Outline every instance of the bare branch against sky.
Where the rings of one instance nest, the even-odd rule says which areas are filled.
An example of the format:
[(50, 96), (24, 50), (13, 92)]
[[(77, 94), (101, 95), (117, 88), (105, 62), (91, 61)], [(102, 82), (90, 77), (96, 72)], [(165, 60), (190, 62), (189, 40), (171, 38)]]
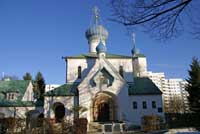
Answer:
[(199, 27), (200, 23), (197, 13), (199, 10), (199, 8), (195, 8), (200, 4), (198, 1), (192, 0), (150, 0), (146, 1), (142, 0), (111, 0), (110, 5), (111, 5), (112, 13), (111, 20), (122, 24), (130, 29), (132, 29), (138, 26), (142, 27), (142, 30), (149, 33), (151, 36), (157, 39), (163, 40), (172, 39), (176, 37), (181, 34), (183, 30), (189, 29), (190, 33), (194, 34), (195, 39), (200, 37), (199, 31), (200, 33), (200, 31)]

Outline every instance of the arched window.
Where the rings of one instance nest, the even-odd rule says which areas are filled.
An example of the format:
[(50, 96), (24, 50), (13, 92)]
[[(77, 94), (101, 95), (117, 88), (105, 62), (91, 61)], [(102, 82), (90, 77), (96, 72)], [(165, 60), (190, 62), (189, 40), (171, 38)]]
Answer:
[(81, 73), (82, 71), (81, 66), (78, 66), (78, 79), (81, 79)]
[(123, 78), (123, 66), (119, 66), (119, 73)]

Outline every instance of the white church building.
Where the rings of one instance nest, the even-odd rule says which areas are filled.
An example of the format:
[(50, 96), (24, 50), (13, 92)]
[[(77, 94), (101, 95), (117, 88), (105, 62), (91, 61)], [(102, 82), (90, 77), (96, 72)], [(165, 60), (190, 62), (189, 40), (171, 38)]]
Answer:
[[(88, 28), (85, 33), (89, 46), (89, 52), (87, 53), (74, 56), (68, 56), (64, 57), (66, 64), (66, 83), (52, 90), (45, 93), (44, 112), (45, 117), (61, 119), (65, 118), (74, 120), (73, 119), (79, 116), (81, 118), (87, 118), (88, 122), (120, 122), (127, 121), (137, 125), (141, 125), (141, 120), (144, 115), (158, 115), (164, 118), (163, 104), (162, 99), (162, 93), (159, 89), (147, 76), (147, 64), (145, 55), (141, 54), (137, 49), (133, 48), (132, 53), (130, 56), (115, 54), (110, 54), (106, 47), (106, 41), (108, 37), (108, 32), (105, 27), (99, 24), (99, 17), (98, 10), (95, 10), (94, 15), (94, 20), (93, 25)], [(84, 111), (77, 113), (77, 110), (71, 110), (79, 107), (85, 108)]]

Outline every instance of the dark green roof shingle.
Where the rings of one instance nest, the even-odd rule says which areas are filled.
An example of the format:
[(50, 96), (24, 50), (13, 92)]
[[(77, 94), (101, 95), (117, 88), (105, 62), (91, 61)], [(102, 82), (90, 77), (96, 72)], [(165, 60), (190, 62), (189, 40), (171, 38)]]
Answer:
[(155, 94), (162, 94), (162, 93), (158, 87), (147, 77), (138, 77), (134, 78), (134, 83), (130, 83), (129, 86), (129, 95), (140, 95)]
[[(0, 107), (21, 107), (34, 106), (34, 103), (29, 101), (22, 101), (22, 99), (29, 85), (30, 81), (22, 80), (11, 80), (7, 81), (0, 81)], [(6, 93), (11, 93), (9, 92), (14, 92), (18, 93), (17, 100), (6, 100), (5, 97)]]
[(4, 99), (4, 95), (3, 94), (10, 92), (16, 92), (20, 95), (16, 98), (19, 100), (21, 100), (24, 95), (24, 93), (25, 93), (28, 86), (30, 82), (31, 81), (25, 80), (12, 80), (8, 81), (0, 81), (0, 92), (1, 96), (0, 94), (0, 99)]
[(45, 93), (44, 95), (47, 96), (72, 96), (76, 95), (76, 90), (79, 83), (67, 83), (65, 84), (60, 86), (52, 90)]

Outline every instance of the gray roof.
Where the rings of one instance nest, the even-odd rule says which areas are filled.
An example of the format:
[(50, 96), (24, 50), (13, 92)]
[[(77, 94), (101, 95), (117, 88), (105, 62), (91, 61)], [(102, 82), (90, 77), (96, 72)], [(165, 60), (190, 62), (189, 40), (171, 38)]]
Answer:
[(129, 83), (129, 90), (128, 88), (129, 95), (151, 95), (158, 94), (162, 94), (162, 93), (158, 87), (154, 84), (152, 80), (147, 77), (137, 77), (135, 78), (134, 79), (134, 83)]

